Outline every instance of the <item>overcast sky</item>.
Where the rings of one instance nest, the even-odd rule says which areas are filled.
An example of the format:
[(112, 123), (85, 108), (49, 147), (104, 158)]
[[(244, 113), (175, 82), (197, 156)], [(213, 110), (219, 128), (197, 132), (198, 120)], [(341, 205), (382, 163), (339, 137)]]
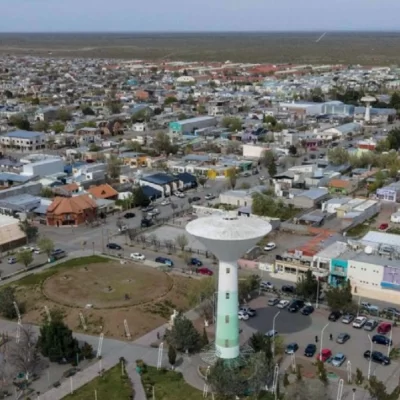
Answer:
[(127, 32), (160, 31), (266, 31), (311, 30), (323, 31), (334, 30), (400, 30), (400, 0), (226, 0), (73, 0), (11, 0), (2, 5), (0, 31), (5, 32), (76, 32), (123, 31)]

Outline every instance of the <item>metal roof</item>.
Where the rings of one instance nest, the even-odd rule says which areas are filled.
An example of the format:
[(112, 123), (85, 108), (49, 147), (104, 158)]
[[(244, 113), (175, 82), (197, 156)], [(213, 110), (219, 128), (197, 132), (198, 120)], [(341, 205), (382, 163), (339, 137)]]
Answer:
[(41, 132), (27, 131), (21, 130), (17, 130), (15, 131), (9, 132), (3, 135), (3, 137), (17, 138), (28, 139), (34, 138), (41, 135), (45, 135)]
[(32, 176), (24, 176), (17, 174), (5, 172), (0, 172), (0, 181), (10, 181), (22, 183), (26, 182), (32, 179)]
[(154, 174), (142, 177), (141, 180), (146, 182), (152, 183), (158, 185), (164, 185), (178, 180), (177, 178), (163, 173), (157, 173), (155, 174)]

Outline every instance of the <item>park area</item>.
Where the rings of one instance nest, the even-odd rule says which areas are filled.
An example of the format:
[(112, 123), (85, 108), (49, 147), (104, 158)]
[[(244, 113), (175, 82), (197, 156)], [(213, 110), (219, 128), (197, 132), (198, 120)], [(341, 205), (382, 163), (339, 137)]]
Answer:
[[(126, 337), (124, 322), (126, 318), (132, 339), (139, 337), (166, 322), (175, 309), (181, 311), (189, 309), (189, 296), (195, 292), (200, 280), (168, 273), (159, 269), (148, 267), (130, 262), (124, 263), (97, 256), (92, 256), (67, 261), (37, 274), (33, 274), (11, 284), (15, 288), (17, 301), (24, 310), (23, 322), (38, 324), (42, 323), (46, 305), (49, 310), (58, 309), (62, 311), (65, 323), (73, 330), (93, 334), (103, 332), (106, 336), (122, 339)], [(80, 312), (84, 318), (83, 324)]]

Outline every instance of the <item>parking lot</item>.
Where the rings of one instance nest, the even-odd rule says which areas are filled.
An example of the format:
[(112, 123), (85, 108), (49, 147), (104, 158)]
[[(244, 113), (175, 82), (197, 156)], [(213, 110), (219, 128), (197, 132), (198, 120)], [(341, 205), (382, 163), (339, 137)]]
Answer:
[[(368, 338), (368, 334), (372, 337), (377, 331), (368, 332), (363, 329), (352, 328), (352, 324), (346, 325), (340, 319), (336, 322), (328, 321), (329, 311), (317, 309), (309, 316), (304, 316), (300, 312), (291, 313), (284, 309), (280, 309), (275, 306), (267, 306), (267, 302), (270, 297), (262, 296), (254, 300), (251, 304), (257, 311), (257, 316), (243, 322), (255, 330), (262, 332), (266, 332), (273, 329), (273, 318), (280, 312), (275, 321), (275, 330), (284, 338), (285, 344), (296, 342), (299, 346), (296, 355), (296, 359), (305, 359), (304, 352), (306, 345), (315, 343), (315, 336), (318, 336), (317, 351), (319, 351), (322, 338), (322, 348), (329, 348), (332, 352), (333, 356), (338, 353), (343, 353), (346, 357), (346, 361), (337, 370), (346, 373), (347, 361), (351, 363), (352, 374), (356, 373), (356, 368), (360, 368), (365, 378), (367, 378), (369, 362), (363, 357), (363, 353), (370, 348), (370, 342)], [(391, 360), (391, 364), (386, 367), (371, 361), (371, 375), (375, 375), (379, 379), (385, 383), (389, 391), (393, 390), (398, 383), (400, 368), (399, 360)], [(400, 328), (395, 327), (392, 334), (393, 347), (398, 348), (400, 344)], [(351, 337), (345, 344), (336, 344), (336, 338), (341, 333), (348, 333)], [(372, 349), (387, 355), (388, 347), (383, 345), (374, 344)], [(286, 355), (283, 365), (286, 369), (291, 365), (291, 357)], [(328, 323), (323, 336), (321, 339), (321, 331)], [(331, 333), (334, 340), (328, 339)], [(335, 366), (330, 368), (335, 370)]]

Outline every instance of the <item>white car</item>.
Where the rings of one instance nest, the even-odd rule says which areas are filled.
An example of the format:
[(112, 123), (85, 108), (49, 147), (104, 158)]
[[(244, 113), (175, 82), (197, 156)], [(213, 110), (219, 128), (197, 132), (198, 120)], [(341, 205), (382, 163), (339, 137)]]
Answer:
[(177, 195), (177, 197), (181, 198), (185, 198), (186, 196), (184, 193), (180, 192), (178, 192)]
[(282, 300), (278, 303), (277, 307), (282, 309), (287, 307), (289, 305), (290, 301), (288, 300)]
[(206, 200), (211, 200), (215, 199), (215, 196), (213, 194), (209, 193), (210, 194), (206, 194), (204, 198)]
[(130, 256), (133, 260), (139, 260), (141, 261), (145, 260), (145, 256), (143, 254), (139, 253), (131, 253)]
[(260, 284), (260, 288), (263, 290), (271, 290), (275, 287), (274, 286), (271, 282), (266, 281), (262, 281)]
[(42, 250), (39, 248), (35, 248), (34, 250), (34, 254), (38, 254), (37, 255), (42, 253)]
[(151, 217), (156, 216), (161, 213), (160, 212), (157, 208), (154, 209), (148, 212), (148, 215), (153, 216)]
[(171, 201), (169, 199), (165, 199), (167, 200), (163, 200), (160, 204), (162, 205), (160, 206), (166, 206), (171, 204)]
[(367, 321), (367, 318), (363, 316), (360, 316), (355, 319), (352, 325), (354, 328), (358, 328), (360, 329), (364, 326)]
[(268, 242), (264, 248), (264, 251), (270, 251), (276, 248), (276, 244), (273, 242), (269, 242), (269, 244)]
[(249, 319), (249, 315), (245, 312), (241, 310), (239, 311), (238, 312), (238, 316), (239, 320), (247, 320)]

